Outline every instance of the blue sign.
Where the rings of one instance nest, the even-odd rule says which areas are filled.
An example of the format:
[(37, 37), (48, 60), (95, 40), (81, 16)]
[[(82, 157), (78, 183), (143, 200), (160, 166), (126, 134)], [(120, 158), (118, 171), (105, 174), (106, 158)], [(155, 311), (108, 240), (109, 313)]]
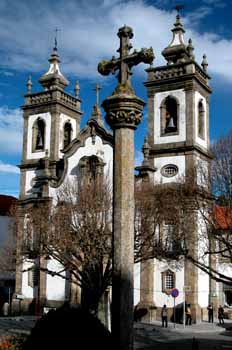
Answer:
[(179, 290), (177, 288), (173, 288), (171, 291), (171, 294), (173, 298), (174, 298), (178, 297), (179, 293)]

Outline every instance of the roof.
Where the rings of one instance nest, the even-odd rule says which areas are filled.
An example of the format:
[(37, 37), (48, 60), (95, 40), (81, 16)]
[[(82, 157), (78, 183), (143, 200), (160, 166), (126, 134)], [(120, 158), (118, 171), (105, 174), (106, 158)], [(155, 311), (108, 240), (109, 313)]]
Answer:
[(219, 229), (224, 229), (222, 230), (231, 229), (232, 227), (232, 209), (229, 207), (214, 205), (214, 212), (216, 224), (217, 225)]
[(8, 214), (13, 203), (15, 203), (17, 200), (17, 198), (12, 196), (5, 195), (1, 195), (0, 193), (0, 215), (6, 215)]

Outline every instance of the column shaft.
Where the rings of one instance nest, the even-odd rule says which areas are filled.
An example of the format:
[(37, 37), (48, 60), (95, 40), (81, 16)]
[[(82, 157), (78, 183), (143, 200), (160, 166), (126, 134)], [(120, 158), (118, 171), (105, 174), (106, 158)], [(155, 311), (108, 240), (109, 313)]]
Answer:
[(121, 128), (114, 131), (115, 144), (114, 155), (114, 191), (113, 238), (113, 278), (112, 301), (113, 314), (112, 325), (112, 333), (118, 337), (114, 340), (114, 344), (117, 344), (116, 348), (123, 350), (128, 350), (133, 349), (133, 285), (134, 263), (134, 130), (129, 128)]

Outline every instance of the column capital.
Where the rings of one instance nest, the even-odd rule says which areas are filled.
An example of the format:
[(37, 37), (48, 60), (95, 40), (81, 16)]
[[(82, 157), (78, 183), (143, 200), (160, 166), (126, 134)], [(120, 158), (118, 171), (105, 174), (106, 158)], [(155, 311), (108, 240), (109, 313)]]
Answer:
[(113, 130), (119, 128), (129, 128), (136, 129), (141, 121), (143, 113), (143, 109), (145, 104), (145, 102), (141, 99), (135, 95), (120, 94), (116, 95), (112, 95), (103, 101), (102, 106), (106, 113), (106, 120), (109, 125)]

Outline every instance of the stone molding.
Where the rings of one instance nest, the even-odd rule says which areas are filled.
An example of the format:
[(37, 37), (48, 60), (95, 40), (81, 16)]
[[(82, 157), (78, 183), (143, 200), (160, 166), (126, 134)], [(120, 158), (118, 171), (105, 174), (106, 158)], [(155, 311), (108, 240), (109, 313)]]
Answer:
[(145, 102), (141, 99), (134, 95), (129, 95), (124, 94), (120, 95), (113, 95), (109, 97), (104, 101), (102, 105), (105, 110), (106, 114), (106, 120), (112, 129), (123, 128), (129, 128), (136, 129), (138, 125), (141, 121), (143, 113), (143, 109)]

